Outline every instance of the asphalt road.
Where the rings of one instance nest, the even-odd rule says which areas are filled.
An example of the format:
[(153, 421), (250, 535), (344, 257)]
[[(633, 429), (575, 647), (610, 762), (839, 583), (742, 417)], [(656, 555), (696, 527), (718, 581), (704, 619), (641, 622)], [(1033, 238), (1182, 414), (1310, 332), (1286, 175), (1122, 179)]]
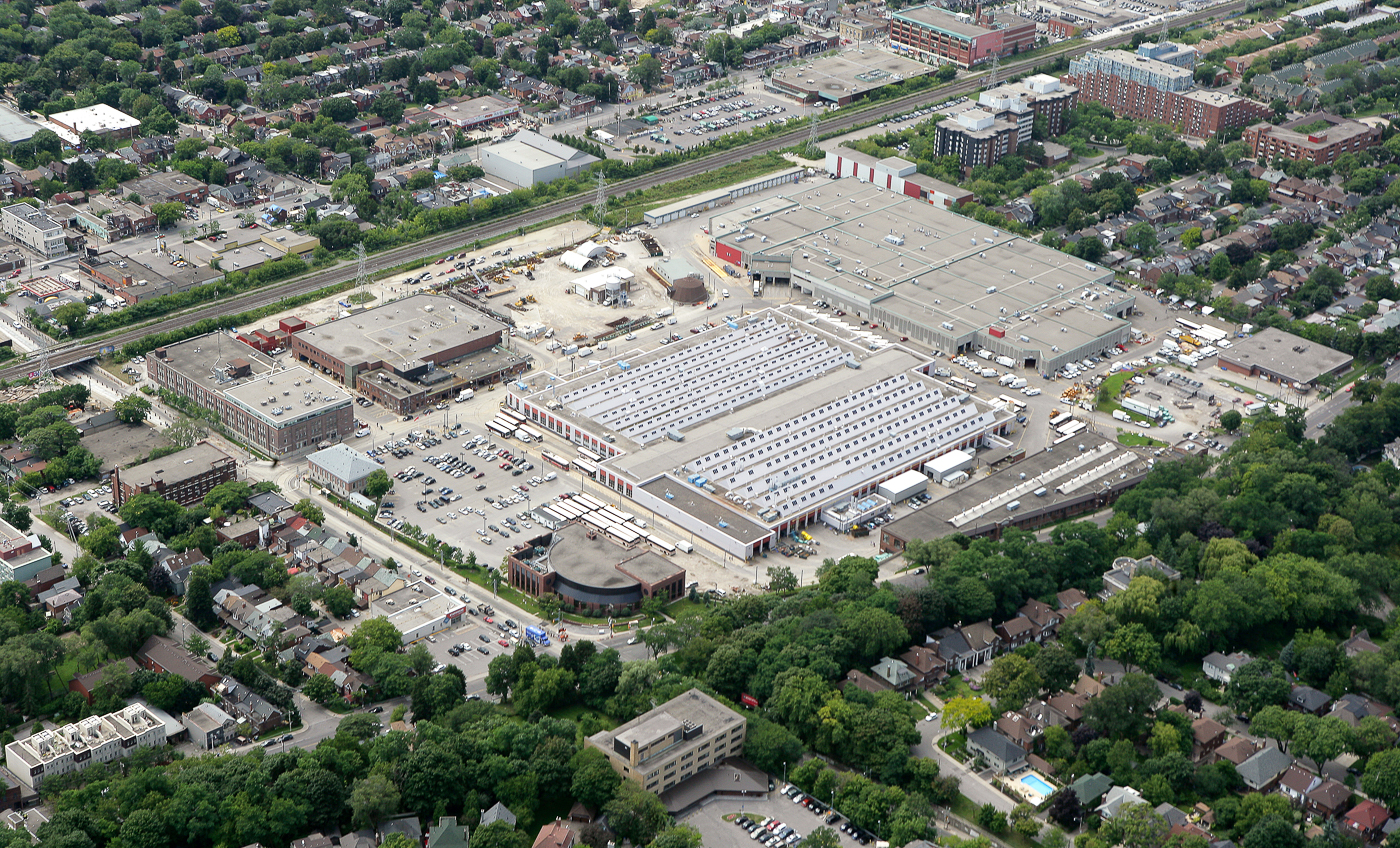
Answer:
[[(1344, 387), (1327, 400), (1310, 408), (1308, 412), (1306, 437), (1314, 439), (1320, 438), (1324, 430), (1337, 416), (1350, 407), (1353, 401), (1352, 395)], [(1385, 382), (1395, 382), (1400, 379), (1400, 362), (1393, 362), (1387, 366)]]
[[(323, 270), (173, 316), (96, 341), (56, 347), (50, 351), (50, 365), (55, 369), (92, 358), (105, 346), (123, 346), (149, 335), (183, 327), (207, 318), (217, 318), (273, 304), (287, 297), (311, 292), (355, 278), (355, 263), (344, 262)], [(476, 229), (455, 230), (367, 258), (367, 270), (371, 274), (418, 259), (458, 249), (470, 242), (494, 238), (557, 217), (578, 212), (594, 200), (590, 192), (555, 201), (518, 214), (499, 219)], [(811, 131), (805, 123), (785, 133), (638, 177), (613, 183), (608, 189), (610, 196), (620, 196), (704, 173), (760, 155), (805, 143)], [(821, 122), (823, 134), (835, 132), (973, 92), (982, 86), (986, 73), (976, 73), (939, 87), (897, 98), (868, 109), (830, 116)], [(1131, 41), (1131, 33), (1114, 38), (1074, 44), (1062, 50), (1003, 63), (999, 72), (1003, 79), (1031, 69), (1061, 55), (1070, 56)], [(1174, 26), (1183, 26), (1246, 7), (1247, 0), (1234, 0), (1173, 21)], [(0, 379), (18, 379), (33, 371), (36, 365), (30, 361), (0, 370)]]

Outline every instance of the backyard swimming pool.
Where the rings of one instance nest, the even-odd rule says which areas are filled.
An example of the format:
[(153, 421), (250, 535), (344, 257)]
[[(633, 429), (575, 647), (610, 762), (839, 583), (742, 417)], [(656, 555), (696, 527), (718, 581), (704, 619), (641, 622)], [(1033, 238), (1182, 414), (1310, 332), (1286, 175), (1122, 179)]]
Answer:
[(1036, 774), (1029, 774), (1020, 778), (1020, 782), (1043, 796), (1048, 797), (1054, 793), (1054, 789), (1044, 780)]

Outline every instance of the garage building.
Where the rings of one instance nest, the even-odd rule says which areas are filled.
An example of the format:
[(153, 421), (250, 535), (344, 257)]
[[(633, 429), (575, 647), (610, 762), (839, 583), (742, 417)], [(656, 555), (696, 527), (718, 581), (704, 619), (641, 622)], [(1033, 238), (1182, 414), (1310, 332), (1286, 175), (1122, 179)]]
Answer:
[(1218, 352), (1218, 364), (1222, 369), (1247, 376), (1261, 376), (1273, 382), (1296, 383), (1303, 385), (1311, 385), (1324, 375), (1342, 373), (1351, 367), (1354, 357), (1276, 328), (1267, 328), (1245, 339), (1234, 340), (1231, 348)]

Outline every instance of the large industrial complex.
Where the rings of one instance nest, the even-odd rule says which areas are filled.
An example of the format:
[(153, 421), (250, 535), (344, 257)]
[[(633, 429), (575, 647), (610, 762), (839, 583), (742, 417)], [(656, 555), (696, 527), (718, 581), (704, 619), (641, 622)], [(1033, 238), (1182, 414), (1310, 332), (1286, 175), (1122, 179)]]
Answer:
[(755, 281), (791, 285), (842, 310), (948, 354), (985, 348), (1044, 374), (1129, 341), (1135, 295), (1113, 287), (1112, 271), (877, 185), (849, 181), (818, 189), (807, 189), (714, 217), (710, 230), (715, 257), (743, 268)]
[(773, 546), (781, 535), (822, 519), (824, 509), (876, 491), (880, 484), (951, 450), (1007, 446), (1000, 437), (1011, 418), (928, 377), (929, 359), (793, 307), (762, 310), (656, 351), (626, 350), (570, 375), (540, 375), (511, 385), (507, 403), (540, 426), (604, 458), (590, 474), (656, 517), (662, 517), (720, 553), (745, 560)]
[(403, 414), (455, 397), (462, 389), (497, 383), (528, 368), (528, 360), (505, 347), (504, 324), (447, 296), (417, 295), (294, 332), (288, 339), (289, 350), (295, 358), (396, 412)]
[(148, 374), (153, 383), (216, 413), (221, 424), (250, 447), (272, 458), (293, 457), (352, 436), (354, 417), (352, 400), (344, 389), (307, 368), (260, 353), (222, 333), (213, 333), (155, 349), (145, 358)]

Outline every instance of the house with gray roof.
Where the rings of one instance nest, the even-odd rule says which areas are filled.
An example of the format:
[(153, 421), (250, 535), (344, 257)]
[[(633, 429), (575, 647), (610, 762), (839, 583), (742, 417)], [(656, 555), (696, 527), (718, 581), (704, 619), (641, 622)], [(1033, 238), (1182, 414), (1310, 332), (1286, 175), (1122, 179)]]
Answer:
[(1104, 799), (1097, 809), (1100, 816), (1106, 819), (1114, 817), (1124, 805), (1145, 803), (1143, 796), (1136, 790), (1131, 787), (1115, 786), (1109, 790)]
[(1305, 686), (1295, 686), (1289, 694), (1287, 708), (1315, 715), (1320, 716), (1326, 711), (1332, 700), (1327, 694), (1311, 687)]
[(1219, 652), (1212, 652), (1205, 657), (1202, 662), (1202, 670), (1206, 677), (1227, 686), (1231, 681), (1233, 674), (1254, 660), (1250, 655), (1240, 652), (1229, 654), (1223, 654)]
[(417, 846), (421, 845), (423, 832), (421, 823), (415, 815), (405, 815), (381, 823), (379, 827), (379, 841), (381, 845), (388, 836), (394, 833), (402, 834), (408, 840), (410, 845)]
[(968, 751), (981, 758), (999, 774), (1018, 771), (1026, 766), (1026, 751), (991, 727), (983, 727), (969, 733), (967, 737), (967, 747)]
[(497, 821), (503, 821), (513, 827), (517, 824), (517, 817), (506, 807), (502, 803), (498, 802), (483, 813), (480, 820), (479, 827), (484, 827)]
[(1279, 780), (1293, 762), (1293, 758), (1276, 747), (1266, 746), (1238, 765), (1236, 769), (1246, 786), (1257, 792), (1269, 792), (1276, 786)]
[(883, 681), (897, 691), (902, 692), (910, 692), (916, 688), (920, 679), (905, 663), (900, 660), (889, 657), (883, 657), (870, 669), (873, 676)]

